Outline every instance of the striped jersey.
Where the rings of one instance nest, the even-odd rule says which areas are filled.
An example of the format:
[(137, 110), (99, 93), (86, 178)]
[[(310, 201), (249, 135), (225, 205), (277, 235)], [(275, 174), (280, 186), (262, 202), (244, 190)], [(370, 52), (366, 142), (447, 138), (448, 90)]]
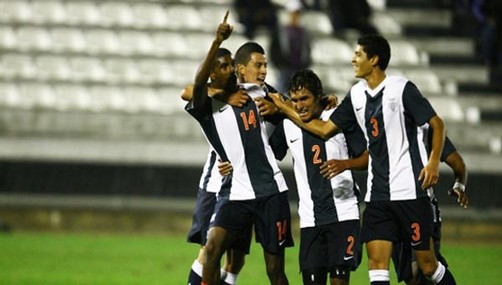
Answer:
[[(323, 177), (320, 172), (320, 167), (323, 162), (332, 159), (349, 159), (349, 152), (344, 134), (339, 133), (326, 141), (303, 130), (286, 118), (276, 128), (270, 139), (271, 144), (278, 159), (283, 160), (289, 148), (293, 159), (293, 164), (299, 199), (299, 205), (298, 209), (301, 228), (318, 226), (343, 221), (359, 219), (358, 200), (358, 190), (350, 170), (345, 171), (329, 180)], [(364, 138), (360, 132), (358, 155), (366, 149)], [(327, 120), (333, 110), (322, 112), (321, 119)]]
[(421, 189), (421, 183), (418, 179), (420, 172), (426, 163), (428, 158), (425, 146), (419, 134), (418, 127), (429, 121), (436, 113), (429, 102), (412, 82), (401, 76), (387, 76), (374, 90), (370, 89), (364, 79), (353, 86), (338, 108), (333, 113), (330, 119), (338, 126), (343, 129), (358, 124), (363, 131), (366, 138), (370, 157), (368, 171), (367, 192), (365, 198), (365, 202), (378, 201), (412, 200), (421, 197), (426, 197), (427, 193)]
[[(218, 196), (227, 197), (231, 200), (251, 200), (276, 194), (288, 190), (286, 182), (274, 156), (272, 149), (268, 143), (267, 124), (260, 115), (255, 102), (251, 100), (241, 108), (234, 107), (223, 102), (210, 98), (202, 108), (194, 108), (192, 102), (188, 103), (185, 109), (200, 123), (205, 137), (222, 161), (228, 161), (232, 164), (233, 170), (232, 174), (225, 177), (224, 183), (229, 183), (229, 187), (223, 187)], [(266, 90), (255, 84), (245, 84), (241, 86), (252, 99), (267, 96)], [(207, 96), (207, 88), (203, 88), (202, 92), (206, 92), (203, 96)]]
[(199, 183), (199, 188), (211, 193), (215, 193), (215, 194), (219, 192), (222, 186), (223, 180), (223, 176), (219, 172), (217, 165), (217, 160), (218, 160), (216, 152), (210, 148), (205, 164), (204, 165), (202, 174)]

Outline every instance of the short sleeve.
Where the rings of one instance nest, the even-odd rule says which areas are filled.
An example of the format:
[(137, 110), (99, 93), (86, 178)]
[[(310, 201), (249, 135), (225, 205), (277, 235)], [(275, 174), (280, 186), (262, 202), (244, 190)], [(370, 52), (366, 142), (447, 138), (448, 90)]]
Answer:
[(334, 111), (330, 116), (330, 120), (335, 124), (341, 129), (345, 131), (346, 130), (350, 130), (357, 124), (357, 120), (354, 113), (351, 98), (350, 91), (345, 97), (340, 104)]
[(436, 113), (429, 101), (423, 96), (416, 86), (412, 82), (408, 82), (405, 87), (403, 91), (403, 104), (406, 112), (408, 112), (415, 121), (418, 126), (420, 126), (428, 122)]

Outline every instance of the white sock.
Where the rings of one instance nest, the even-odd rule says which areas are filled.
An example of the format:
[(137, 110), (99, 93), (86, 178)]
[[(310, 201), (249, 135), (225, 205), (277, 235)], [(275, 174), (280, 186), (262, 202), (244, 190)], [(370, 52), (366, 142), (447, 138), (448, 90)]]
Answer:
[(389, 274), (389, 270), (381, 269), (377, 270), (369, 270), (369, 276), (370, 282), (377, 281), (390, 281)]
[(204, 266), (197, 261), (199, 260), (195, 260), (191, 267), (194, 272), (198, 275), (202, 277), (203, 267)]
[[(239, 274), (236, 274), (228, 272), (225, 271), (225, 275), (221, 274), (221, 280), (222, 280), (229, 284), (236, 284), (237, 279), (238, 275)], [(222, 271), (223, 273), (223, 270)]]
[(440, 282), (443, 278), (446, 271), (446, 269), (442, 263), (440, 262), (438, 262), (438, 266), (436, 270), (432, 276), (431, 276), (430, 280), (436, 284)]

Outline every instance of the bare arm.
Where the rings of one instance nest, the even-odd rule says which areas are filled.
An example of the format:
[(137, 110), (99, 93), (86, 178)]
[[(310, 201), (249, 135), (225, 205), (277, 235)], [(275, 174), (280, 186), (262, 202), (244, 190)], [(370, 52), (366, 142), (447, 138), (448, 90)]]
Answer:
[(443, 122), (441, 118), (436, 115), (430, 119), (428, 123), (433, 130), (431, 149), (428, 162), (425, 166), (421, 171), (419, 176), (419, 180), (423, 180), (422, 183), (422, 189), (427, 189), (436, 184), (437, 184), (439, 176), (439, 167), (440, 159), (445, 140), (445, 127)]
[(453, 187), (449, 192), (450, 195), (457, 197), (457, 201), (462, 207), (467, 208), (469, 204), (468, 196), (465, 192), (465, 186), (467, 182), (467, 177), (468, 175), (466, 166), (461, 155), (456, 151), (447, 156), (445, 162), (452, 170), (454, 174), (455, 178), (455, 183)]
[(330, 179), (334, 177), (340, 173), (346, 170), (367, 170), (368, 165), (369, 157), (368, 151), (364, 151), (362, 154), (357, 157), (349, 159), (343, 160), (334, 160), (336, 159), (329, 160), (323, 163), (320, 168), (321, 169), (321, 173), (326, 179)]
[[(194, 84), (194, 90), (199, 90), (202, 88), (206, 88), (206, 84), (210, 75), (213, 62), (217, 51), (223, 41), (227, 39), (230, 35), (233, 29), (227, 22), (229, 11), (227, 11), (224, 17), (223, 21), (218, 27), (215, 38), (212, 43), (210, 48), (203, 62), (199, 68), (196, 74)], [(196, 108), (204, 105), (209, 98), (208, 96), (202, 96), (203, 93), (199, 92), (194, 92), (193, 101), (194, 107)]]
[(318, 119), (313, 119), (308, 122), (303, 122), (298, 114), (294, 108), (286, 103), (278, 93), (270, 93), (269, 95), (279, 110), (298, 126), (303, 129), (315, 135), (324, 139), (327, 139), (334, 135), (339, 128), (331, 120), (325, 121)]

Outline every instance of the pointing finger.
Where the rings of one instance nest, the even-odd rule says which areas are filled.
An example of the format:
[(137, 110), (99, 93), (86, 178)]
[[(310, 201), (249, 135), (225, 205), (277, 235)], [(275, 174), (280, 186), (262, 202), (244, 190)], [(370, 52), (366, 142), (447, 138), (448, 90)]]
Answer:
[(223, 23), (227, 23), (228, 16), (229, 14), (229, 10), (227, 10), (223, 20)]

